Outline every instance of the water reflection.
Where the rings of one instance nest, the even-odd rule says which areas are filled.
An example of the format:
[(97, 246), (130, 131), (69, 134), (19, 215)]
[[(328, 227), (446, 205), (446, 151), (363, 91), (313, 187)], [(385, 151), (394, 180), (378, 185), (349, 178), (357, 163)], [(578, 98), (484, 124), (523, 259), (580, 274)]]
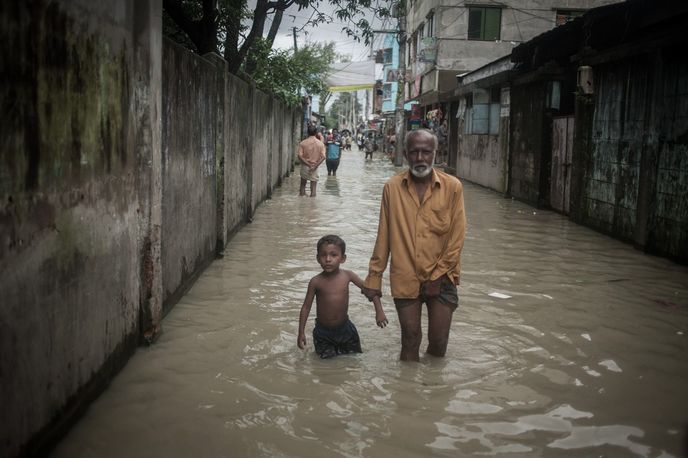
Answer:
[(340, 197), (340, 190), (339, 181), (336, 176), (327, 176), (324, 184), (325, 192), (326, 194)]
[[(466, 184), (468, 234), (462, 265), (461, 306), (455, 315), (446, 359), (423, 358), (420, 364), (398, 363), (399, 330), (386, 281), (383, 300), (391, 324), (383, 331), (375, 325), (372, 305), (352, 290), (350, 316), (358, 327), (365, 353), (320, 361), (310, 347), (304, 353), (296, 347), (298, 316), (308, 280), (318, 272), (314, 245), (324, 233), (337, 233), (347, 241), (347, 267), (364, 276), (376, 232), (382, 183), (397, 170), (379, 155), (365, 162), (362, 153), (353, 151), (343, 156), (337, 177), (322, 179), (316, 199), (298, 199), (298, 176), (292, 176), (257, 211), (253, 222), (230, 241), (223, 259), (214, 262), (164, 321), (164, 334), (154, 347), (141, 349), (55, 452), (55, 456), (140, 456), (391, 457), (496, 455), (511, 456), (681, 456), (688, 407), (688, 340), (688, 270), (662, 259), (643, 255), (626, 245), (571, 223), (559, 215), (537, 210)], [(307, 326), (309, 344), (312, 319)]]

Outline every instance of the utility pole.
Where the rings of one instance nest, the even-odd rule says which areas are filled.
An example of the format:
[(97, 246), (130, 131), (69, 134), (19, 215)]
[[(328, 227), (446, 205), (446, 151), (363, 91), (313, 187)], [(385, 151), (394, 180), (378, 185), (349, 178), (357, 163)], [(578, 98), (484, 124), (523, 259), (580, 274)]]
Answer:
[(395, 145), (394, 166), (401, 166), (403, 163), (403, 151), (405, 147), (404, 143), (406, 126), (404, 109), (406, 62), (406, 13), (405, 0), (399, 0), (396, 5), (397, 7), (398, 31), (397, 39), (399, 46), (399, 54), (398, 73), (397, 77), (398, 81), (395, 114), (395, 128), (396, 136)]
[[(311, 116), (311, 108), (310, 104), (311, 100), (309, 94), (302, 95), (302, 91), (300, 86), (298, 89), (299, 97), (301, 97), (301, 101), (303, 113), (304, 113), (302, 125), (302, 138), (307, 138), (307, 131)], [(292, 28), (293, 37), (294, 51), (294, 55), (298, 52), (297, 41), (297, 27)]]
[[(366, 123), (366, 127), (369, 115), (372, 115), (373, 110), (374, 106), (375, 90), (373, 86), (373, 89), (366, 89), (366, 99), (365, 114), (364, 112)], [(370, 42), (369, 59), (374, 61), (375, 57), (374, 48), (374, 38), (372, 38)]]
[(352, 133), (354, 130), (354, 123), (356, 108), (356, 95), (357, 91), (353, 91), (351, 98), (351, 107), (350, 120), (349, 129)]

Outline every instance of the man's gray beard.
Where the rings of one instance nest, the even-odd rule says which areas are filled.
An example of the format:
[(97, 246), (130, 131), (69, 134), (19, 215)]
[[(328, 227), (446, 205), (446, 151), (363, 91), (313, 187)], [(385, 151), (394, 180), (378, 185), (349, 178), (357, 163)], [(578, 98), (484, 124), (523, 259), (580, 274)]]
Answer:
[(431, 166), (427, 166), (422, 172), (418, 170), (414, 167), (411, 168), (410, 171), (415, 177), (420, 178), (424, 178), (428, 176), (432, 171), (433, 167)]

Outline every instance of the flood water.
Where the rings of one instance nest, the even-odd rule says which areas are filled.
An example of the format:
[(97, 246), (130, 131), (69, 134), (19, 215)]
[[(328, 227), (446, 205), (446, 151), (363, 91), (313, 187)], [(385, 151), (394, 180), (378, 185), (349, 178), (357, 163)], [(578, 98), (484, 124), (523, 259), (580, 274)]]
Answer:
[(336, 232), (347, 241), (347, 260), (344, 266), (364, 276), (375, 239), (380, 196), (384, 181), (398, 170), (381, 157), (366, 162), (358, 151), (344, 152), (337, 178), (328, 178), (323, 164), (318, 198), (298, 198), (298, 176), (291, 176), (256, 212), (253, 223), (243, 228), (229, 243), (224, 258), (214, 262), (164, 320), (162, 336), (154, 346), (141, 349), (53, 453), (58, 457), (403, 457), (436, 456), (655, 457), (684, 456), (688, 415), (688, 268), (636, 251), (630, 246), (573, 223), (557, 213), (541, 211), (473, 185), (465, 184), (468, 231), (462, 261), (461, 305), (455, 314), (446, 358), (421, 357), (421, 363), (399, 363), (399, 328), (385, 275), (383, 303), (391, 324), (385, 329), (376, 328), (372, 305), (352, 287), (350, 315), (361, 336), (364, 353), (320, 361), (313, 352), (311, 335), (315, 306), (307, 325), (308, 349), (302, 352), (296, 345), (299, 312), (309, 279), (320, 271), (315, 258), (318, 238)]

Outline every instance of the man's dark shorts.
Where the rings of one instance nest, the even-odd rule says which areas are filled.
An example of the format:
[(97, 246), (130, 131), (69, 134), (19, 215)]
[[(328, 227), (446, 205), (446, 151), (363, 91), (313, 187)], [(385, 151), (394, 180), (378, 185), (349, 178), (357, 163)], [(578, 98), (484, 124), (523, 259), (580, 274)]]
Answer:
[[(454, 311), (458, 308), (459, 302), (457, 287), (448, 277), (444, 276), (441, 281), (439, 299)], [(396, 308), (401, 308), (416, 303), (420, 300), (422, 302), (426, 302), (427, 298), (421, 294), (416, 298), (411, 299), (405, 298), (394, 298), (394, 301)]]
[(345, 322), (338, 326), (333, 328), (323, 326), (316, 320), (313, 332), (313, 341), (315, 346), (315, 350), (321, 358), (328, 358), (336, 356), (340, 354), (355, 353), (362, 353), (359, 335), (356, 328), (352, 322), (348, 318)]

